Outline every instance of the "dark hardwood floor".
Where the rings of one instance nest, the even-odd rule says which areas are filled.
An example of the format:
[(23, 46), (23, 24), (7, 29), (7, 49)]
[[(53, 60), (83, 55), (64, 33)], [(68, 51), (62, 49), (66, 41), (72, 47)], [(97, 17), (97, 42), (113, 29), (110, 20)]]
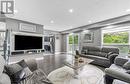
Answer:
[[(55, 55), (47, 55), (43, 56), (43, 59), (39, 60), (37, 60), (38, 64), (38, 67), (42, 69), (47, 75), (52, 71), (58, 68), (65, 66), (64, 63), (64, 61), (68, 60), (72, 60), (72, 55), (66, 54), (57, 54)], [(97, 67), (104, 71), (105, 68), (98, 66)], [(95, 64), (95, 66), (96, 66), (96, 65)]]
[(38, 67), (42, 69), (46, 74), (48, 74), (52, 71), (56, 69), (64, 66), (64, 61), (67, 60), (71, 59), (72, 57), (72, 55), (64, 54), (58, 54), (54, 55), (47, 55), (43, 56), (43, 59), (39, 60), (37, 60), (38, 64)]
[[(38, 68), (42, 69), (47, 75), (52, 71), (58, 68), (65, 66), (64, 63), (65, 60), (72, 60), (72, 55), (70, 54), (65, 53), (67, 54), (47, 54), (41, 53), (39, 54), (24, 54), (11, 56), (9, 62), (12, 63), (17, 62), (23, 59), (36, 59), (37, 60)], [(98, 67), (102, 70), (104, 70), (104, 68), (99, 66), (96, 67)]]

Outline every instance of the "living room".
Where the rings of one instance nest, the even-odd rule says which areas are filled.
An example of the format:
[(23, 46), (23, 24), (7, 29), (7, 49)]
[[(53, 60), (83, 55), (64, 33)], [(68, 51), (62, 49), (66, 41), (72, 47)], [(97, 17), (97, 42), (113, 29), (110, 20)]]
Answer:
[(49, 1), (41, 0), (38, 1), (34, 0), (1, 0), (0, 3), (1, 10), (0, 17), (0, 69), (0, 84), (130, 84), (130, 64), (129, 60), (130, 56), (130, 39), (130, 1), (128, 0), (124, 1), (120, 0), (115, 0), (103, 1), (94, 0), (90, 1), (86, 0), (80, 1), (81, 0), (73, 1), (75, 0), (65, 1), (67, 0), (61, 1), (57, 0), (53, 1), (47, 0)]

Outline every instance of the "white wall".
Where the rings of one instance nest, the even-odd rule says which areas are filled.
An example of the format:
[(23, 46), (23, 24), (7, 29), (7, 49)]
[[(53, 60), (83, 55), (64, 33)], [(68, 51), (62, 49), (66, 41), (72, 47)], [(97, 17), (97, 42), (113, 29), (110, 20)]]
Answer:
[(61, 52), (61, 34), (56, 34), (55, 37), (55, 52)]

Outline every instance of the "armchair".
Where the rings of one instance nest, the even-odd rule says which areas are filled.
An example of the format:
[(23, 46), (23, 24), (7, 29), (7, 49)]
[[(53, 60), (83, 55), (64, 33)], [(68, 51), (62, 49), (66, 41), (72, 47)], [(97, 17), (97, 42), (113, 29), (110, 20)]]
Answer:
[[(105, 84), (130, 84), (130, 72), (129, 67), (130, 69), (129, 63), (128, 65), (129, 62), (127, 58), (120, 57), (116, 57), (113, 64), (108, 68), (105, 69), (105, 71), (104, 80)], [(125, 66), (126, 64), (127, 66), (128, 67)]]

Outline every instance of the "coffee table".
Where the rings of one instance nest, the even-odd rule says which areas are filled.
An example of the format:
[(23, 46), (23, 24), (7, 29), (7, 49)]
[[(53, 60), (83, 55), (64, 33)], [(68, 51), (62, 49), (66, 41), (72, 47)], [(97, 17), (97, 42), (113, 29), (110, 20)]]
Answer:
[[(85, 65), (91, 63), (93, 60), (94, 62), (94, 60), (86, 58), (80, 57), (81, 58), (77, 59), (73, 58), (70, 60), (66, 60), (64, 63), (65, 65), (73, 69), (74, 71), (74, 78), (78, 78), (79, 72), (80, 71), (82, 70)], [(81, 59), (84, 61), (80, 62), (79, 62), (79, 59)]]

